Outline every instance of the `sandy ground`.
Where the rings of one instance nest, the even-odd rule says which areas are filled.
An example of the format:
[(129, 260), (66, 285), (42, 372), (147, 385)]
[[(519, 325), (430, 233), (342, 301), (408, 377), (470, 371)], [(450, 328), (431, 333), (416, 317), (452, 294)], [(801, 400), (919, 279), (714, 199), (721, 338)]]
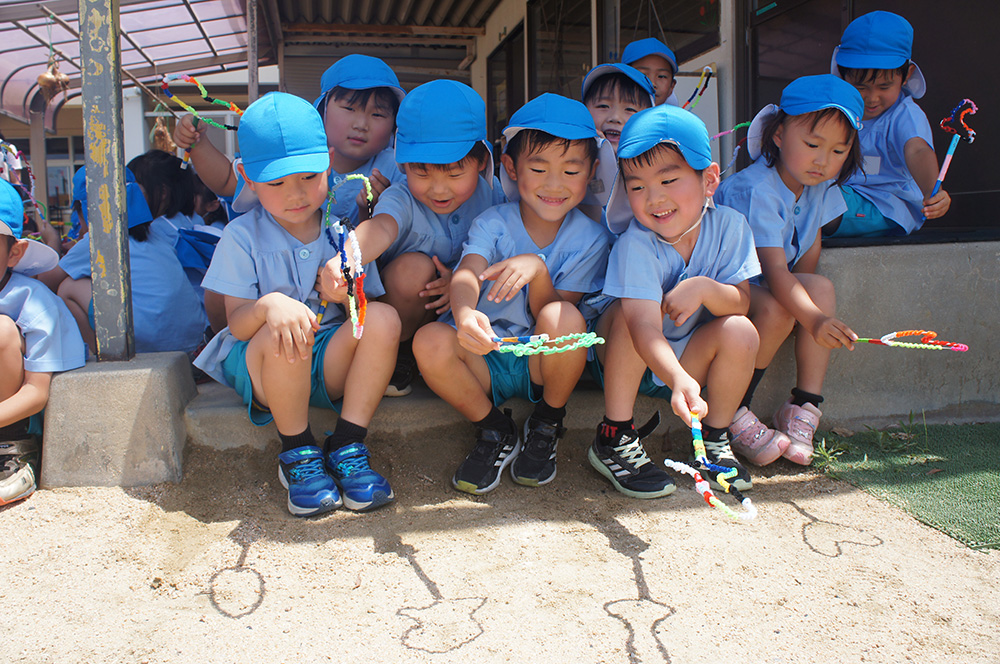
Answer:
[[(507, 477), (496, 492), (478, 500), (453, 491), (447, 481), (454, 467), (422, 455), (404, 441), (373, 441), (375, 464), (392, 478), (398, 502), (374, 514), (335, 513), (306, 521), (288, 516), (275, 474), (276, 444), (267, 450), (188, 448), (184, 483), (135, 489), (101, 488), (42, 490), (26, 501), (0, 510), (0, 604), (0, 663), (141, 662), (712, 662), (1000, 662), (997, 646), (1000, 617), (1000, 551), (974, 552), (849, 485), (783, 464), (755, 477), (756, 521), (737, 524), (703, 503), (685, 478), (674, 495), (656, 502), (633, 501), (617, 494), (586, 464), (584, 434), (571, 434), (560, 448), (559, 475), (551, 485), (536, 490), (516, 486)], [(458, 459), (465, 443), (441, 440), (442, 458)], [(665, 442), (651, 452), (658, 460), (671, 451)]]

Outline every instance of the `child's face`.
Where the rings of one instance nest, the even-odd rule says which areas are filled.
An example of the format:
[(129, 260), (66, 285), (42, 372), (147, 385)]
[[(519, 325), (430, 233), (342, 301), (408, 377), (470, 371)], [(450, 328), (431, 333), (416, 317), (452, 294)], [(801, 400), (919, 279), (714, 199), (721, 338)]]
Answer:
[[(864, 111), (862, 120), (872, 120), (878, 117), (895, 104), (901, 93), (902, 88), (909, 76), (902, 78), (896, 70), (881, 70), (874, 80), (863, 81), (856, 75), (846, 80), (857, 88), (864, 101)], [(910, 71), (912, 74), (912, 65)]]
[(642, 164), (631, 162), (623, 164), (624, 183), (630, 206), (637, 221), (668, 242), (673, 242), (699, 220), (707, 200), (713, 195), (719, 183), (719, 167), (714, 162), (699, 175), (676, 150), (660, 150), (651, 164)]
[(657, 105), (663, 104), (672, 92), (676, 83), (671, 65), (663, 56), (651, 54), (632, 62), (631, 66), (645, 74), (653, 84), (655, 93), (655, 101)]
[(622, 128), (630, 116), (649, 105), (633, 104), (619, 95), (616, 88), (613, 92), (591, 99), (586, 105), (591, 114), (597, 129), (602, 135), (611, 142), (616, 152), (619, 142)]
[(334, 148), (335, 171), (342, 172), (356, 169), (358, 165), (365, 163), (388, 146), (395, 124), (395, 119), (392, 112), (377, 103), (377, 95), (371, 94), (365, 106), (351, 105), (349, 96), (343, 96), (338, 100), (331, 96), (327, 102), (325, 116), (325, 126), (328, 146)]
[(254, 182), (247, 179), (247, 184), (255, 193), (264, 209), (268, 211), (283, 228), (296, 237), (310, 230), (312, 224), (319, 221), (318, 211), (326, 199), (328, 190), (327, 171), (320, 173), (299, 173), (267, 182)]
[(787, 119), (775, 132), (773, 140), (781, 153), (776, 167), (784, 184), (798, 197), (806, 186), (813, 186), (837, 177), (849, 155), (853, 140), (849, 134), (845, 121), (828, 116), (814, 127), (808, 118), (794, 116)]
[(594, 175), (596, 164), (591, 159), (583, 141), (572, 141), (568, 147), (555, 143), (528, 154), (522, 154), (515, 164), (510, 155), (504, 154), (501, 162), (512, 181), (516, 182), (519, 194), (522, 219), (527, 223), (542, 222), (561, 223), (568, 213), (583, 201), (589, 184)]
[(478, 186), (480, 174), (483, 164), (473, 158), (439, 167), (432, 165), (427, 167), (416, 164), (404, 164), (408, 189), (418, 201), (437, 214), (448, 214), (456, 210), (473, 196)]

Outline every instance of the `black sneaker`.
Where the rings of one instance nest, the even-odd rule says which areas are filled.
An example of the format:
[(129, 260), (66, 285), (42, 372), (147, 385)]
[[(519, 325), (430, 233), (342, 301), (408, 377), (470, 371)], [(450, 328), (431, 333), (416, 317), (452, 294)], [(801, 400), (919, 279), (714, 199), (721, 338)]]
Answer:
[(564, 427), (529, 416), (524, 426), (524, 441), (520, 452), (511, 465), (511, 476), (516, 483), (527, 486), (539, 486), (549, 483), (556, 476), (556, 453), (558, 441), (566, 433)]
[[(706, 454), (709, 463), (718, 466), (737, 469), (737, 474), (734, 478), (726, 480), (739, 491), (746, 491), (752, 488), (752, 480), (748, 470), (736, 459), (730, 446), (729, 434), (727, 430), (722, 440), (717, 442), (705, 440)], [(702, 475), (709, 483), (712, 488), (718, 491), (724, 491), (723, 486), (718, 482), (717, 478), (720, 473), (707, 468), (702, 464), (696, 462), (695, 466)]]
[(476, 495), (480, 495), (490, 492), (499, 485), (503, 469), (513, 461), (521, 449), (521, 442), (512, 418), (510, 409), (505, 409), (504, 413), (510, 422), (513, 433), (507, 434), (497, 430), (478, 428), (475, 447), (459, 467), (452, 480), (452, 484), (457, 490)]
[(0, 506), (6, 505), (30, 496), (37, 488), (37, 468), (40, 458), (40, 445), (37, 437), (31, 436), (25, 439), (0, 442)]
[(649, 499), (667, 496), (675, 491), (675, 483), (666, 471), (660, 468), (649, 459), (641, 443), (641, 438), (650, 435), (659, 422), (658, 412), (651, 420), (638, 431), (634, 427), (620, 432), (610, 445), (603, 445), (599, 424), (596, 438), (588, 452), (588, 460), (595, 469), (609, 480), (618, 491), (632, 498)]
[(417, 373), (417, 365), (414, 356), (411, 354), (401, 352), (398, 356), (395, 368), (389, 383), (384, 393), (384, 396), (391, 397), (399, 397), (407, 395), (413, 390), (411, 384)]

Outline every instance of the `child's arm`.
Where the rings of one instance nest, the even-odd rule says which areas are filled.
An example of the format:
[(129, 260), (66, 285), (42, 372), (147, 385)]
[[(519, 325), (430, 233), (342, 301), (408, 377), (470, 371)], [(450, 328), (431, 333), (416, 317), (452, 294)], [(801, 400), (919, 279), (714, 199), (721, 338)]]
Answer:
[(208, 126), (202, 123), (200, 130), (195, 128), (193, 115), (187, 113), (176, 123), (173, 135), (174, 144), (183, 149), (190, 149), (190, 159), (196, 170), (200, 179), (218, 196), (230, 197), (234, 195), (236, 190), (236, 178), (229, 159), (208, 140), (201, 140)]
[(269, 327), (274, 355), (278, 357), (284, 354), (290, 363), (297, 359), (308, 360), (311, 356), (314, 334), (319, 327), (314, 313), (304, 304), (282, 293), (273, 292), (254, 300), (225, 296), (226, 309), (230, 332), (239, 340), (248, 341), (265, 325)]
[(373, 169), (369, 178), (369, 182), (372, 189), (373, 200), (369, 203), (367, 197), (367, 192), (366, 187), (362, 186), (356, 198), (356, 204), (358, 205), (359, 213), (358, 219), (359, 223), (370, 218), (369, 208), (369, 204), (373, 207), (377, 203), (381, 193), (391, 185), (391, 181), (377, 169)]
[(499, 348), (499, 343), (492, 341), (496, 335), (487, 316), (476, 308), (480, 291), (480, 281), (479, 276), (488, 266), (486, 258), (477, 254), (469, 254), (462, 259), (452, 276), (451, 285), (451, 301), (460, 345), (470, 351), (479, 355), (484, 355)]
[(683, 281), (663, 296), (661, 307), (662, 314), (670, 317), (676, 326), (682, 326), (703, 304), (714, 316), (737, 315), (746, 315), (749, 309), (749, 285), (747, 280), (735, 285), (721, 283), (704, 276), (696, 276)]
[(652, 300), (621, 299), (622, 309), (635, 350), (653, 373), (661, 379), (672, 390), (671, 405), (673, 411), (689, 426), (691, 422), (689, 414), (693, 411), (704, 417), (708, 410), (707, 403), (700, 397), (701, 387), (683, 368), (663, 334), (662, 327), (662, 317), (656, 302)]
[(479, 275), (479, 281), (491, 280), (495, 282), (486, 298), (491, 301), (511, 300), (526, 286), (531, 286), (528, 290), (529, 306), (532, 314), (536, 319), (543, 307), (550, 302), (564, 300), (575, 304), (583, 294), (555, 290), (545, 262), (537, 254), (521, 254), (486, 267)]
[(392, 244), (397, 238), (399, 231), (399, 226), (397, 222), (390, 214), (380, 213), (358, 225), (355, 231), (360, 246), (363, 259), (366, 263), (374, 261), (380, 257)]
[(41, 411), (45, 406), (48, 400), (52, 373), (48, 372), (33, 372), (25, 370), (22, 385), (15, 393), (8, 398), (0, 402), (0, 427), (4, 427), (24, 419)]
[(927, 198), (932, 191), (937, 180), (939, 169), (935, 152), (925, 140), (919, 137), (913, 137), (907, 141), (904, 147), (904, 157), (907, 168), (925, 197), (922, 211), (927, 220), (943, 216), (950, 207), (951, 199), (947, 192), (942, 188), (932, 198)]

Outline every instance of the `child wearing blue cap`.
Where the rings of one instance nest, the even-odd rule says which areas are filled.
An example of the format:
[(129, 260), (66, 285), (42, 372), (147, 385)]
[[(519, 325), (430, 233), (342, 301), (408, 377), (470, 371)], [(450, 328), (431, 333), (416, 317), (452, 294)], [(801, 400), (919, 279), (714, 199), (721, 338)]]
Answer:
[[(229, 326), (211, 340), (194, 364), (220, 382), (234, 388), (246, 404), (251, 421), (258, 426), (274, 421), (283, 446), (279, 458), (279, 479), (288, 492), (288, 509), (295, 516), (310, 516), (335, 509), (343, 503), (351, 510), (369, 510), (390, 502), (394, 496), (387, 480), (371, 469), (364, 437), (392, 371), (399, 330), (398, 316), (389, 306), (370, 301), (361, 339), (355, 339), (345, 313), (347, 292), (334, 242), (323, 230), (323, 205), (327, 199), (330, 158), (321, 117), (308, 102), (288, 94), (271, 92), (252, 104), (243, 115), (238, 132), (243, 156), (237, 167), (258, 204), (226, 226), (204, 280), (204, 287), (224, 295)], [(313, 435), (308, 420), (309, 405), (340, 411), (335, 430), (321, 449)], [(330, 302), (321, 323), (316, 318), (322, 301)]]
[[(146, 186), (145, 195), (130, 168), (126, 168), (125, 177), (127, 229), (129, 240), (129, 261), (131, 276), (134, 333), (137, 352), (181, 351), (192, 354), (203, 344), (208, 323), (202, 300), (191, 283), (178, 259), (173, 245), (154, 229), (155, 220), (147, 200), (155, 201), (159, 212), (183, 207), (183, 188)], [(97, 352), (94, 328), (91, 251), (88, 235), (74, 245), (60, 261), (56, 272), (67, 278), (47, 281), (59, 281), (56, 290), (76, 319), (83, 337), (92, 352)], [(87, 223), (86, 185), (77, 188), (73, 194), (79, 200), (82, 220)], [(180, 169), (180, 159), (161, 152), (163, 156), (175, 160), (174, 169), (189, 178), (190, 174)], [(148, 155), (139, 155), (129, 165), (141, 164)], [(188, 206), (192, 190), (188, 186)]]
[[(491, 206), (504, 202), (503, 192), (495, 183), (491, 150), (486, 140), (486, 108), (481, 96), (466, 84), (448, 80), (434, 80), (413, 89), (400, 105), (396, 143), (396, 159), (402, 166), (407, 180), (385, 190), (375, 209), (375, 216), (358, 230), (365, 256), (377, 257), (386, 294), (383, 299), (398, 311), (403, 326), (397, 364), (386, 396), (402, 396), (410, 392), (416, 366), (412, 350), (412, 337), (418, 329), (449, 309), (449, 283), (473, 219)], [(368, 237), (379, 239), (368, 245)]]
[(589, 112), (600, 135), (610, 141), (613, 147), (617, 149), (622, 129), (627, 121), (634, 113), (655, 105), (655, 91), (653, 85), (644, 73), (626, 64), (611, 63), (596, 66), (585, 76), (582, 87), (582, 99)]
[[(526, 486), (545, 485), (556, 476), (556, 445), (564, 432), (562, 425), (566, 404), (584, 368), (587, 351), (580, 349), (559, 354), (523, 356), (500, 352), (499, 338), (545, 333), (554, 338), (585, 331), (585, 321), (576, 306), (583, 294), (600, 289), (611, 239), (605, 228), (576, 208), (586, 198), (597, 164), (601, 140), (583, 104), (554, 94), (543, 94), (514, 113), (504, 134), (503, 170), (512, 202), (489, 209), (474, 220), (451, 282), (451, 316), (423, 327), (415, 334), (414, 349), (421, 373), (429, 387), (477, 426), (475, 446), (451, 480), (457, 490), (479, 495), (497, 488), (504, 468), (510, 465), (513, 481)], [(537, 406), (524, 424), (524, 442), (509, 412), (498, 408), (511, 397), (527, 399)]]
[[(611, 252), (603, 293), (617, 299), (598, 319), (595, 330), (607, 340), (589, 366), (604, 388), (606, 413), (587, 455), (590, 462), (619, 492), (634, 498), (651, 499), (671, 494), (675, 485), (665, 470), (650, 460), (640, 440), (655, 428), (658, 416), (637, 430), (633, 422), (633, 409), (638, 392), (670, 401), (673, 411), (689, 426), (692, 412), (702, 417), (707, 457), (713, 464), (737, 469), (738, 475), (731, 481), (740, 491), (752, 487), (750, 475), (731, 453), (727, 429), (750, 377), (758, 336), (746, 316), (749, 300), (749, 280), (760, 272), (746, 218), (732, 209), (714, 206), (711, 199), (720, 181), (719, 164), (712, 162), (708, 132), (702, 120), (677, 106), (663, 105), (635, 114), (624, 127), (618, 153), (620, 169), (607, 210), (609, 227), (619, 236)], [(705, 468), (700, 472), (716, 486), (716, 474)], [(707, 405), (700, 395), (703, 387), (707, 389)]]
[(47, 403), (52, 374), (84, 366), (86, 356), (85, 348), (74, 320), (59, 298), (32, 276), (52, 269), (58, 261), (58, 254), (51, 248), (36, 241), (22, 238), (24, 211), (22, 199), (13, 186), (0, 178), (0, 506), (25, 498), (35, 491), (40, 451), (37, 435), (41, 433), (41, 412)]
[[(831, 350), (843, 346), (853, 350), (857, 336), (846, 324), (835, 318), (835, 295), (832, 281), (815, 273), (821, 249), (820, 228), (843, 214), (847, 208), (839, 188), (861, 164), (858, 136), (863, 108), (861, 96), (851, 85), (832, 75), (799, 77), (783, 90), (779, 106), (768, 105), (754, 119), (748, 132), (748, 151), (754, 163), (722, 183), (715, 200), (745, 214), (752, 229), (763, 276), (750, 290), (750, 317), (759, 334), (760, 343), (752, 379), (732, 424), (733, 449), (756, 465), (764, 465), (782, 456), (798, 464), (810, 464), (815, 430), (820, 417), (821, 392)], [(778, 349), (797, 325), (795, 352), (798, 379), (791, 398), (780, 407), (773, 420), (775, 431), (764, 426), (749, 408), (755, 388)]]
[(674, 90), (678, 65), (675, 54), (662, 42), (655, 38), (646, 38), (629, 43), (624, 49), (621, 58), (622, 63), (629, 65), (646, 75), (654, 87), (656, 105), (667, 103), (679, 106)]
[(921, 227), (924, 220), (942, 217), (950, 207), (951, 198), (943, 188), (930, 197), (939, 173), (930, 124), (915, 100), (924, 96), (926, 84), (920, 69), (911, 60), (913, 29), (906, 19), (890, 12), (875, 11), (855, 19), (846, 29), (832, 59), (830, 71), (856, 87), (864, 101), (863, 127), (858, 131), (864, 167), (841, 185), (848, 209), (839, 222), (833, 222), (824, 229), (824, 235), (835, 237), (876, 237), (908, 234)]

